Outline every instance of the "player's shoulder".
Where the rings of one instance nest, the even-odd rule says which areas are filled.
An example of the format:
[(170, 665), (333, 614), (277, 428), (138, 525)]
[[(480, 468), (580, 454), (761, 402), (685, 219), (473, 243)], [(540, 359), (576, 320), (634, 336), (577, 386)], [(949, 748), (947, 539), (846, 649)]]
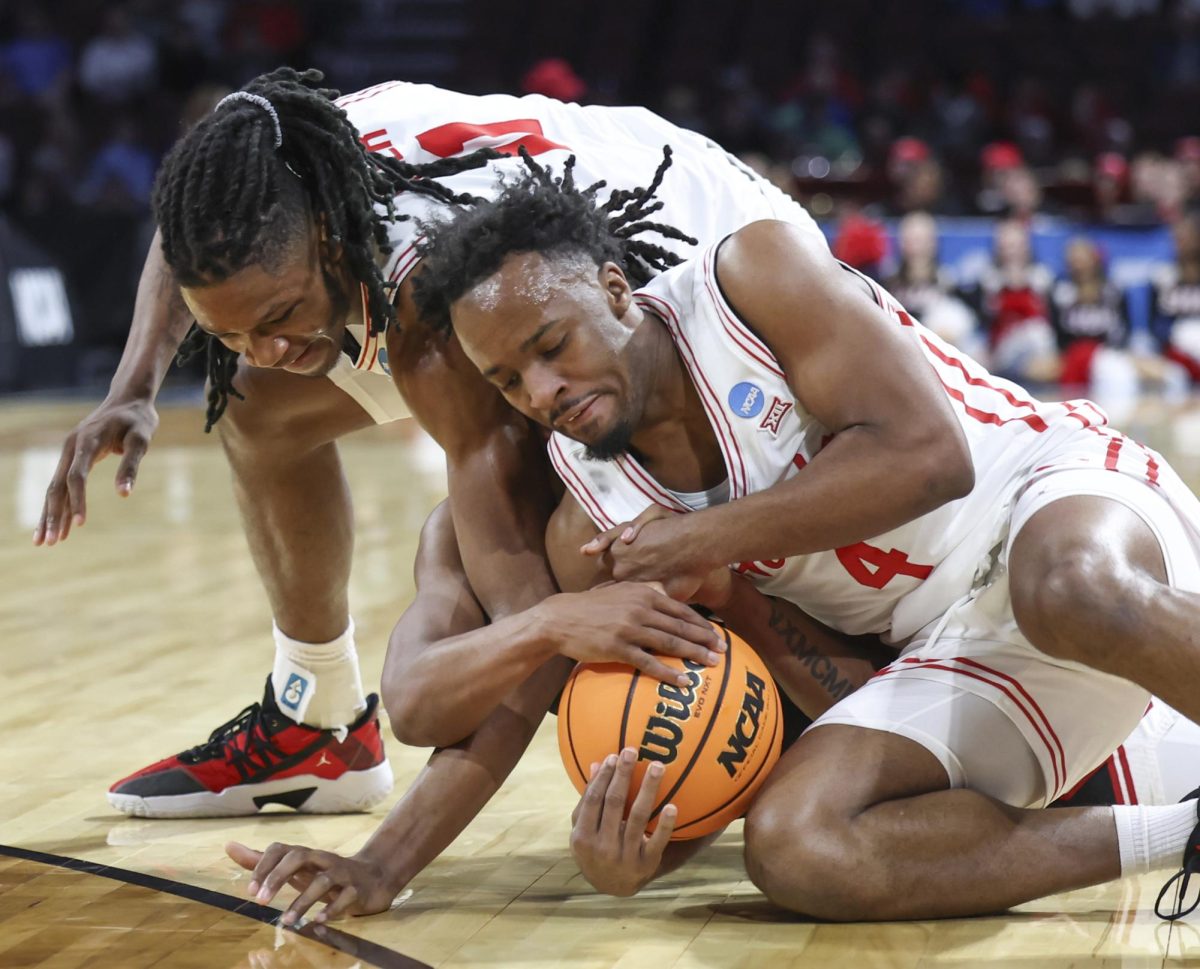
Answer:
[(760, 287), (772, 280), (801, 282), (815, 274), (825, 273), (836, 266), (827, 249), (816, 242), (813, 235), (792, 223), (778, 220), (759, 220), (745, 225), (729, 235), (718, 246), (715, 255), (715, 271), (722, 288), (733, 289)]

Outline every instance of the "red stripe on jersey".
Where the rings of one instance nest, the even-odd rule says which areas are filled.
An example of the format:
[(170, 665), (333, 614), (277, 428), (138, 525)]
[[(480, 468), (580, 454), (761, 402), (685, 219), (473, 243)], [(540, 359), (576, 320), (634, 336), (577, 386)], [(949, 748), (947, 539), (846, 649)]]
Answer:
[(964, 394), (959, 390), (950, 386), (942, 380), (942, 385), (948, 395), (962, 404), (966, 415), (981, 423), (999, 426), (1003, 426), (1015, 421), (1024, 423), (1040, 434), (1049, 429), (1044, 420), (1036, 414), (1024, 414), (1009, 418), (1002, 418), (996, 413), (981, 410), (966, 403)]
[(604, 512), (602, 507), (596, 500), (570, 463), (569, 459), (561, 452), (561, 446), (553, 435), (548, 442), (548, 453), (559, 477), (589, 514), (595, 524), (604, 529), (613, 527), (614, 523)]
[(653, 503), (673, 512), (680, 513), (692, 510), (684, 505), (668, 492), (651, 477), (634, 461), (626, 455), (616, 457), (616, 463), (636, 489), (648, 498)]
[(1138, 800), (1136, 788), (1124, 745), (1122, 744), (1116, 751), (1114, 756), (1119, 762), (1121, 771), (1125, 780), (1126, 802), (1128, 804), (1134, 805), (1138, 804)]
[(394, 271), (389, 281), (396, 284), (402, 284), (422, 258), (413, 245), (406, 250), (397, 261)]
[[(1047, 804), (1057, 798), (1059, 790), (1065, 782), (1065, 756), (1062, 752), (1061, 744), (1042, 711), (1015, 679), (1007, 675), (962, 658), (948, 658), (944, 661), (909, 657), (900, 659), (902, 663), (919, 664), (921, 668), (938, 669), (974, 678), (998, 690), (1009, 698), (1029, 722), (1049, 753), (1054, 779), (1054, 790), (1047, 798)], [(1021, 700), (1022, 696), (1028, 699), (1037, 714), (1036, 718)], [(953, 665), (949, 663), (960, 663), (977, 668), (979, 672)], [(1015, 686), (1021, 695), (1016, 694), (1006, 686), (1006, 682)], [(1053, 746), (1047, 736), (1047, 731), (1054, 741)], [(998, 679), (989, 679), (991, 675)]]
[(741, 322), (723, 297), (715, 283), (715, 261), (716, 247), (711, 247), (705, 257), (703, 263), (705, 286), (722, 322), (723, 327), (732, 340), (750, 357), (770, 372), (784, 380), (786, 377), (773, 353), (753, 334)]
[(1114, 472), (1117, 468), (1118, 457), (1123, 443), (1123, 439), (1119, 437), (1114, 437), (1109, 443), (1106, 454), (1105, 461), (1105, 468)]
[(748, 479), (737, 438), (720, 405), (720, 401), (700, 366), (694, 351), (682, 329), (676, 309), (662, 298), (644, 293), (638, 293), (640, 299), (661, 305), (663, 311), (655, 313), (664, 320), (680, 348), (687, 352), (680, 355), (691, 375), (717, 435), (730, 475), (730, 500), (736, 499), (748, 493)]
[(334, 103), (343, 108), (347, 105), (370, 99), (378, 94), (404, 83), (399, 81), (391, 81), (382, 83), (362, 90), (357, 92), (353, 92), (337, 99)]
[[(375, 333), (369, 309), (366, 286), (360, 284), (365, 332), (363, 345), (359, 355), (354, 364), (355, 369), (370, 370), (376, 362), (381, 343), (379, 334)], [(403, 281), (402, 271), (405, 277), (420, 258), (415, 252), (415, 242), (402, 252), (398, 258), (387, 281), (392, 284)], [(405, 259), (409, 260), (406, 267)]]
[(958, 370), (964, 377), (968, 385), (975, 387), (981, 387), (1000, 394), (1012, 406), (1036, 411), (1036, 404), (1031, 400), (1018, 397), (1007, 389), (993, 384), (984, 378), (971, 375), (962, 360), (941, 349), (922, 334), (922, 341), (929, 351), (944, 363)]

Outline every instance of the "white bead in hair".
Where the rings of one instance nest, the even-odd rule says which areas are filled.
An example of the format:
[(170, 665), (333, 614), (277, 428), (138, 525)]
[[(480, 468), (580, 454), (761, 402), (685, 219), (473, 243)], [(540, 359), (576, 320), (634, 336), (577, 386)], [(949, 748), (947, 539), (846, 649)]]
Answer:
[(244, 91), (238, 91), (230, 94), (221, 99), (215, 107), (214, 112), (218, 110), (225, 104), (238, 101), (246, 101), (260, 107), (268, 113), (273, 123), (275, 133), (274, 148), (278, 149), (282, 144), (282, 131), (277, 111), (268, 99), (260, 95)]

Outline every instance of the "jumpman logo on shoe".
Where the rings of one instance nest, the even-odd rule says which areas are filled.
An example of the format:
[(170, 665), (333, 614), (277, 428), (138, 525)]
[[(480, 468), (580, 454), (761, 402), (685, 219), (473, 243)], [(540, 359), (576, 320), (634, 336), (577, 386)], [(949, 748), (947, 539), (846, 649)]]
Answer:
[(386, 797), (394, 783), (384, 752), (378, 717), (379, 699), (374, 693), (367, 700), (367, 707), (353, 723), (330, 729), (313, 727), (290, 718), (280, 707), (272, 681), (268, 676), (262, 701), (251, 705), (212, 732), (206, 742), (159, 761), (115, 783), (107, 794), (111, 804), (125, 814), (142, 817), (226, 817), (252, 815), (268, 804), (282, 804), (307, 813), (341, 813), (366, 810)]

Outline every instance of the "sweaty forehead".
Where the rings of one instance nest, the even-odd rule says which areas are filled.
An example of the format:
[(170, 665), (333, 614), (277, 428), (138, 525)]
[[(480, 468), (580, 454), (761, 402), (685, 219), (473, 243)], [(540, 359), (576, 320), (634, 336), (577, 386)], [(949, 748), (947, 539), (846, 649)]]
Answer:
[(543, 309), (555, 301), (577, 297), (582, 289), (595, 282), (596, 268), (587, 258), (573, 255), (551, 256), (528, 252), (509, 255), (497, 271), (468, 289), (459, 302), (470, 314), (492, 315)]

